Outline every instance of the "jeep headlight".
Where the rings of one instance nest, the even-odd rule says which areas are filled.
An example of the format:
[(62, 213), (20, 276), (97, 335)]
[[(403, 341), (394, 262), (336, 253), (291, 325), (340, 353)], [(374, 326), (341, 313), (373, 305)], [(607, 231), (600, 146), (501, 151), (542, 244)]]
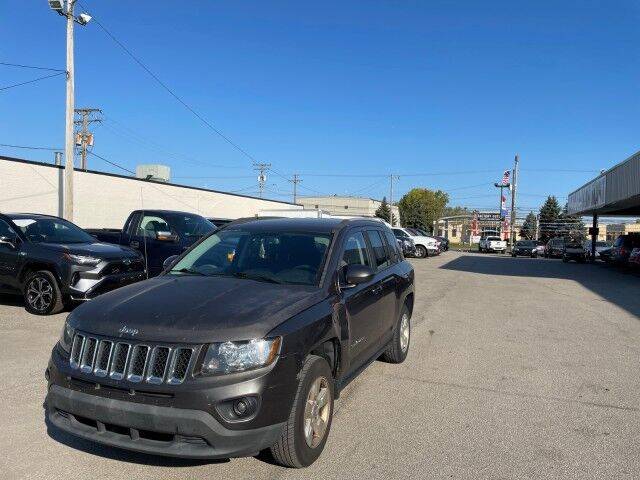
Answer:
[(58, 342), (60, 346), (66, 353), (70, 353), (72, 345), (74, 335), (75, 331), (69, 324), (66, 320), (60, 336), (59, 342)]
[(267, 366), (274, 362), (279, 354), (281, 343), (281, 337), (277, 337), (272, 339), (253, 339), (248, 341), (215, 343), (209, 346), (203, 362), (201, 373), (204, 375), (214, 375), (225, 374), (249, 370)]

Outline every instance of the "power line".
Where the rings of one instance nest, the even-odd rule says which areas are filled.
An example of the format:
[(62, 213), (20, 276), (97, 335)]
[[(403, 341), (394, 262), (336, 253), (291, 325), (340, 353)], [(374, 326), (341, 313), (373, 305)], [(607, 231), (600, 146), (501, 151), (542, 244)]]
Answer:
[(139, 59), (119, 40), (97, 19), (93, 16), (92, 20), (131, 58), (142, 68), (166, 91), (177, 101), (182, 105), (198, 119), (211, 130), (224, 140), (230, 145), (254, 163), (258, 163), (256, 159), (241, 147), (213, 125), (188, 104), (170, 88), (148, 67)]
[(18, 67), (20, 68), (33, 69), (51, 71), (66, 73), (66, 70), (37, 66), (28, 65), (22, 64), (18, 64), (6, 62), (0, 62), (0, 65), (7, 66)]
[(20, 149), (37, 150), (55, 151), (59, 151), (64, 150), (60, 148), (46, 147), (40, 147), (28, 146), (18, 145), (4, 144), (0, 144), (0, 146), (5, 147)]
[(21, 86), (33, 83), (50, 78), (66, 74), (66, 72), (60, 72), (56, 73), (44, 76), (31, 80), (18, 83), (1, 87), (0, 86), (0, 91), (2, 91)]
[(107, 159), (99, 155), (92, 151), (88, 151), (87, 153), (100, 159), (109, 164), (122, 170), (132, 174), (135, 175), (136, 173), (129, 169)]

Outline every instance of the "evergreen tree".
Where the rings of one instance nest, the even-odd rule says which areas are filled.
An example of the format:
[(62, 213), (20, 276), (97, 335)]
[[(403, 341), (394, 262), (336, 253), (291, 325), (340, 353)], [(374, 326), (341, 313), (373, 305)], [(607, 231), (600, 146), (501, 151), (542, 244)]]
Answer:
[(535, 239), (536, 234), (537, 220), (536, 215), (531, 211), (526, 217), (520, 230), (520, 237), (526, 239), (530, 240)]
[(565, 205), (560, 216), (560, 221), (561, 221), (565, 236), (569, 236), (576, 239), (585, 239), (585, 232), (586, 228), (583, 221), (581, 216), (577, 215), (570, 215), (568, 212), (568, 204)]
[(384, 220), (389, 223), (391, 223), (391, 218), (393, 218), (393, 224), (396, 225), (397, 221), (396, 216), (392, 212), (391, 205), (387, 202), (386, 197), (383, 197), (381, 204), (375, 212), (375, 216)]
[(540, 209), (540, 214), (539, 218), (540, 224), (540, 236), (541, 240), (545, 241), (559, 234), (558, 221), (561, 214), (561, 208), (555, 196), (548, 196), (545, 202)]

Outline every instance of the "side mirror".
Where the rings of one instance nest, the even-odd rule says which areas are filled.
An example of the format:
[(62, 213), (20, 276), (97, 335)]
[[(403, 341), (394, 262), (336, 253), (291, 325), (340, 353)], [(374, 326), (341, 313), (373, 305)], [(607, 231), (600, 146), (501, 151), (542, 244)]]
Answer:
[(361, 265), (353, 264), (355, 265), (349, 265), (346, 267), (345, 274), (346, 285), (342, 286), (348, 288), (355, 287), (356, 285), (368, 282), (372, 280), (375, 274), (373, 270), (369, 266)]
[(164, 260), (163, 265), (163, 270), (167, 270), (173, 266), (178, 257), (178, 255), (171, 255)]
[(0, 236), (0, 245), (6, 245), (12, 249), (16, 249), (17, 238), (13, 237)]
[(178, 236), (168, 231), (157, 231), (156, 234), (156, 238), (158, 241), (171, 242), (177, 242), (178, 240)]

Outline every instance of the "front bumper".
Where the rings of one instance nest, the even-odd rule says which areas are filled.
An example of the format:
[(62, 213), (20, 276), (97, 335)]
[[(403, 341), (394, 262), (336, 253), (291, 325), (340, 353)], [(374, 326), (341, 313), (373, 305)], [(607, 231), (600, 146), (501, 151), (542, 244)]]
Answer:
[(68, 285), (63, 293), (68, 295), (75, 300), (87, 300), (112, 290), (146, 279), (147, 277), (144, 265), (141, 260), (136, 259), (125, 264), (122, 260), (104, 260), (94, 267), (83, 266), (79, 265), (70, 265), (68, 271), (63, 276), (63, 284)]
[(149, 454), (196, 459), (226, 458), (252, 455), (275, 443), (281, 431), (283, 423), (247, 430), (230, 430), (224, 427), (207, 412), (144, 404), (104, 398), (52, 385), (46, 399), (46, 413), (48, 423), (74, 435), (103, 444)]

